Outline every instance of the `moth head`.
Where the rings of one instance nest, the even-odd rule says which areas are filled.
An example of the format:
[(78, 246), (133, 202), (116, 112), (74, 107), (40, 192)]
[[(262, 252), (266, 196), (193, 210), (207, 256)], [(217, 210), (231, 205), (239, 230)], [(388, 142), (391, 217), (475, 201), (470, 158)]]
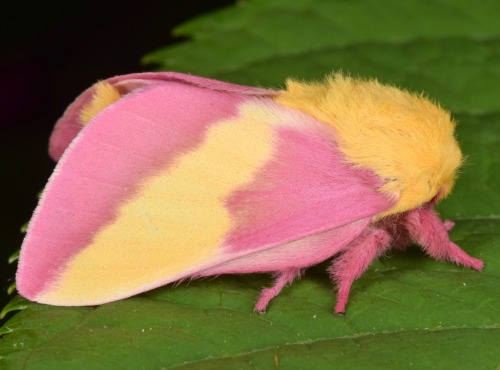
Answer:
[(333, 74), (320, 83), (307, 83), (287, 81), (287, 89), (276, 99), (280, 103), (304, 111), (332, 127), (332, 134), (346, 160), (357, 167), (370, 169), (386, 182), (379, 190), (394, 200), (394, 206), (381, 216), (402, 212), (418, 207), (434, 198), (440, 199), (449, 194), (455, 181), (457, 171), (462, 161), (461, 151), (454, 135), (455, 125), (449, 112), (421, 94), (415, 94), (393, 86), (382, 84), (375, 80), (364, 80), (338, 74)]

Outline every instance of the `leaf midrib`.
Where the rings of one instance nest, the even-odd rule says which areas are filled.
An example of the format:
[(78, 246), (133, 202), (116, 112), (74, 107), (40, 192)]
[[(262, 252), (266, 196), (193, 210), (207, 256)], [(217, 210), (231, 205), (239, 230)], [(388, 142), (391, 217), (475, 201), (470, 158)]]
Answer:
[(474, 327), (454, 327), (425, 329), (405, 329), (393, 331), (385, 331), (378, 333), (369, 332), (333, 338), (318, 338), (316, 339), (283, 344), (262, 348), (227, 356), (215, 356), (199, 360), (185, 362), (168, 367), (168, 369), (173, 369), (190, 365), (205, 363), (213, 361), (217, 361), (223, 359), (233, 359), (250, 355), (276, 350), (299, 345), (307, 345), (348, 340), (354, 340), (367, 337), (386, 336), (396, 334), (411, 332), (424, 332), (428, 333), (454, 331), (499, 330), (500, 326), (492, 325), (494, 326)]

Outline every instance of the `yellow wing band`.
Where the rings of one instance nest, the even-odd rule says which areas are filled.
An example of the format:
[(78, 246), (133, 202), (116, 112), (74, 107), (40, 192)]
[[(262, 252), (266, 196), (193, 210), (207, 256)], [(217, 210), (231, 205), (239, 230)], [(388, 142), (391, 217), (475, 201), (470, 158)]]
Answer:
[(268, 125), (269, 115), (250, 106), (241, 112), (240, 117), (219, 122), (209, 129), (203, 144), (179, 158), (174, 164), (143, 181), (134, 196), (120, 207), (115, 221), (101, 230), (90, 245), (71, 260), (55, 284), (38, 298), (42, 302), (66, 305), (84, 305), (101, 303), (128, 296), (179, 278), (180, 274), (185, 274), (215, 259), (221, 252), (221, 243), (233, 224), (224, 202), (225, 197), (239, 187), (251, 181), (255, 173), (270, 157), (272, 150), (272, 133)]
[(94, 90), (92, 98), (89, 103), (84, 106), (80, 112), (80, 122), (82, 126), (84, 126), (101, 111), (113, 103), (117, 101), (121, 98), (121, 95), (117, 89), (110, 84), (106, 82), (97, 82), (93, 87)]

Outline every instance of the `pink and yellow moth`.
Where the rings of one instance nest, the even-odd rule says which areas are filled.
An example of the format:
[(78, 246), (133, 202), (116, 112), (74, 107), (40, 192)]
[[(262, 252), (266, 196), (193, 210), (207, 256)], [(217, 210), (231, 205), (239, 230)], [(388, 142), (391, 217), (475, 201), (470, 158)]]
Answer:
[(411, 241), (419, 244), (430, 257), (481, 270), (484, 262), (468, 255), (448, 238), (453, 222), (440, 220), (432, 207), (451, 191), (462, 158), (449, 113), (422, 96), (376, 82), (334, 74), (315, 84), (289, 80), (285, 90), (270, 90), (242, 86), (183, 74), (166, 72), (133, 74), (110, 78), (87, 89), (69, 107), (57, 123), (50, 140), (50, 156), (58, 162), (35, 211), (22, 246), (17, 275), (17, 288), (21, 295), (36, 302), (64, 306), (96, 305), (125, 298), (172, 282), (211, 275), (272, 272), (276, 278), (274, 285), (261, 293), (254, 310), (263, 312), (271, 299), (309, 267), (334, 257), (328, 270), (339, 289), (335, 312), (344, 313), (352, 282), (362, 275), (372, 261), (391, 248), (404, 249)]

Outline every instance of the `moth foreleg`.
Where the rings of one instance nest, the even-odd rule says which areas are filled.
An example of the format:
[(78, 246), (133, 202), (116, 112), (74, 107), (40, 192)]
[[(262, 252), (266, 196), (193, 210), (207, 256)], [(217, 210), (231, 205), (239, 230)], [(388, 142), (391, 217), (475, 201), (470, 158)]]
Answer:
[(453, 223), (449, 221), (442, 222), (437, 215), (432, 209), (417, 209), (408, 213), (406, 220), (406, 226), (412, 239), (416, 242), (421, 245), (425, 252), (432, 257), (439, 260), (448, 260), (463, 266), (478, 270), (482, 270), (483, 266), (483, 261), (472, 257), (450, 240), (447, 231), (451, 229)]

